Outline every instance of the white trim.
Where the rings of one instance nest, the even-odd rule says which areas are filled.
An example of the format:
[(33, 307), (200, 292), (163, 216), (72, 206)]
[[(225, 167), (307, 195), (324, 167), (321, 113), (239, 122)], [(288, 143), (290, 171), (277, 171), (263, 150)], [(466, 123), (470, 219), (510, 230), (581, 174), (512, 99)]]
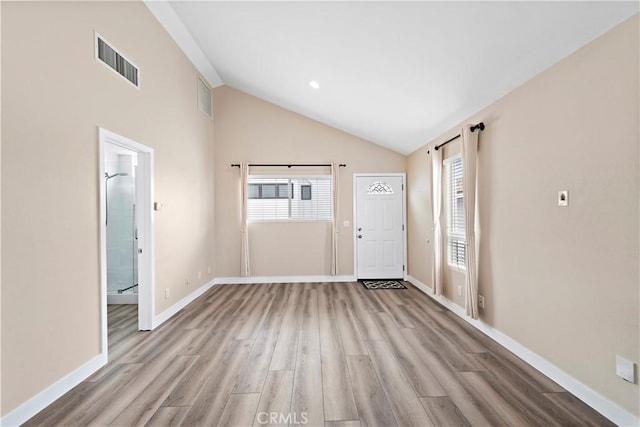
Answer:
[[(498, 330), (479, 320), (474, 320), (465, 315), (464, 309), (442, 296), (433, 295), (431, 287), (408, 275), (406, 279), (424, 293), (447, 308), (467, 322), (532, 366), (616, 424), (623, 426), (640, 425), (640, 419), (565, 372), (550, 362)], [(94, 373), (107, 363), (107, 353), (101, 353), (79, 367), (0, 419), (0, 426), (14, 426), (22, 424)], [(344, 282), (355, 282), (355, 276), (264, 276), (262, 277), (225, 277), (213, 279), (176, 303), (153, 319), (153, 328), (158, 326), (217, 284), (299, 283)]]
[(138, 293), (138, 330), (152, 330), (153, 324), (155, 293), (155, 251), (153, 227), (153, 206), (154, 154), (153, 149), (110, 131), (99, 127), (98, 134), (100, 150), (99, 167), (100, 209), (100, 242), (101, 296), (100, 300), (101, 318), (101, 332), (102, 352), (108, 355), (107, 297), (105, 199), (106, 184), (104, 179), (105, 169), (106, 151), (109, 146), (121, 147), (137, 153), (138, 166), (136, 180), (136, 221), (138, 225), (138, 246), (142, 251), (138, 259), (138, 280), (139, 284)]
[(640, 426), (640, 419), (614, 402), (610, 400), (561, 369), (543, 357), (534, 352), (502, 332), (479, 319), (475, 320), (467, 316), (464, 309), (443, 296), (433, 295), (432, 288), (428, 286), (409, 275), (407, 280), (427, 295), (447, 308), (480, 331), (510, 351), (540, 372), (554, 381), (595, 410), (616, 424), (622, 426)]
[(138, 159), (137, 176), (141, 178), (136, 187), (136, 206), (140, 207), (136, 209), (138, 233), (138, 248), (143, 251), (138, 257), (138, 294), (139, 330), (153, 330), (152, 320), (155, 314), (155, 292), (156, 288), (155, 273), (155, 246), (154, 223), (154, 153), (152, 149), (144, 147), (151, 151), (138, 151)]
[(446, 166), (450, 165), (455, 159), (462, 159), (462, 155), (460, 154), (455, 154), (443, 160), (443, 165)]
[(144, 3), (154, 16), (164, 28), (195, 67), (207, 81), (211, 87), (215, 88), (224, 84), (221, 78), (209, 60), (200, 48), (189, 32), (180, 18), (167, 0), (144, 0)]
[(352, 197), (353, 215), (352, 222), (354, 226), (352, 227), (353, 233), (353, 267), (354, 277), (357, 279), (358, 272), (357, 267), (358, 254), (357, 253), (357, 232), (355, 224), (357, 220), (357, 177), (402, 177), (402, 192), (403, 214), (403, 262), (404, 268), (403, 275), (403, 279), (407, 281), (408, 273), (408, 261), (407, 234), (408, 230), (407, 219), (407, 196), (406, 173), (353, 173), (353, 192)]
[[(103, 345), (103, 352), (99, 354), (50, 386), (16, 408), (0, 419), (0, 426), (17, 426), (22, 424), (31, 418), (58, 399), (107, 364), (108, 360), (107, 347)], [(157, 327), (198, 297), (215, 285), (215, 280), (210, 281), (182, 299), (153, 319), (152, 325), (152, 329)]]
[(121, 294), (115, 293), (107, 293), (107, 304), (138, 304), (138, 293), (125, 293)]
[(196, 299), (207, 291), (211, 288), (216, 284), (216, 280), (211, 280), (202, 286), (183, 298), (167, 309), (153, 318), (152, 325), (152, 329), (154, 329), (169, 319), (174, 315)]
[(406, 280), (408, 281), (424, 293), (438, 301), (439, 301), (435, 295), (434, 296), (432, 287), (430, 287), (414, 278), (413, 276), (409, 275), (408, 275)]
[(10, 412), (0, 419), (0, 426), (17, 426), (22, 424), (52, 403), (74, 387), (83, 381), (107, 363), (107, 357), (106, 353), (101, 353), (89, 360), (73, 371), (45, 389)]
[(214, 280), (216, 284), (256, 284), (279, 283), (314, 283), (337, 282), (356, 282), (355, 276), (351, 275), (333, 276), (328, 275), (328, 276), (321, 275), (319, 276), (261, 276), (239, 277), (227, 277), (215, 278)]

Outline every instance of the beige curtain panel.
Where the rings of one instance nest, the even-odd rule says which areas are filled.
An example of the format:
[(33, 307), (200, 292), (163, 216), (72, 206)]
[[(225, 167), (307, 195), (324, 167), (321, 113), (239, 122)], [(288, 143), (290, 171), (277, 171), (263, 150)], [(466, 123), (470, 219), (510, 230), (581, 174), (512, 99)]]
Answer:
[(331, 170), (333, 191), (332, 195), (333, 199), (333, 209), (332, 232), (332, 237), (331, 268), (330, 275), (338, 275), (338, 253), (339, 231), (338, 221), (339, 205), (339, 176), (340, 168), (338, 163), (331, 163)]
[(462, 145), (463, 183), (465, 226), (465, 266), (466, 270), (465, 283), (465, 304), (466, 314), (474, 319), (478, 319), (478, 257), (480, 236), (479, 236), (477, 190), (477, 157), (479, 132), (471, 132), (471, 125), (466, 125), (461, 129)]
[(432, 155), (431, 160), (431, 201), (433, 220), (433, 230), (434, 236), (432, 280), (432, 289), (434, 294), (441, 295), (443, 288), (443, 240), (441, 223), (442, 207), (442, 150), (435, 150), (431, 150)]
[(240, 177), (241, 213), (241, 260), (240, 273), (242, 277), (250, 276), (249, 242), (248, 233), (248, 222), (247, 218), (248, 198), (248, 184), (249, 168), (248, 163), (240, 163)]

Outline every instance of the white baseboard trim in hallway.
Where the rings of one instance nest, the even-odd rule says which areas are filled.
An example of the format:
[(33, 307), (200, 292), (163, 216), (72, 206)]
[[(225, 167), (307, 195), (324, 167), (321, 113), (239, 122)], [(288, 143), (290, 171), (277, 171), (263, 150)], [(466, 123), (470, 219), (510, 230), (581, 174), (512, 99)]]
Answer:
[(154, 329), (166, 321), (178, 312), (207, 291), (211, 288), (216, 284), (216, 280), (213, 279), (183, 298), (167, 309), (158, 315), (154, 316), (152, 324), (152, 329)]
[[(431, 288), (409, 275), (407, 280), (427, 295), (444, 306), (495, 341), (556, 382), (598, 412), (620, 426), (640, 426), (640, 420), (631, 413), (579, 381), (545, 359), (498, 330), (479, 320), (472, 320), (465, 315), (464, 309), (445, 298), (436, 296), (431, 293)], [(107, 361), (107, 354), (99, 354), (19, 406), (0, 419), (0, 426), (17, 426), (25, 422), (104, 366)], [(154, 328), (163, 323), (215, 285), (225, 283), (268, 283), (355, 282), (354, 276), (294, 276), (287, 277), (216, 278), (210, 281), (188, 295), (154, 318), (153, 323)]]
[(608, 399), (547, 360), (500, 331), (480, 320), (474, 320), (467, 316), (464, 309), (443, 296), (433, 295), (432, 288), (428, 286), (409, 275), (407, 280), (427, 295), (447, 308), (480, 331), (510, 351), (561, 386), (595, 410), (619, 426), (640, 426), (640, 419), (614, 402)]
[[(27, 421), (70, 390), (90, 376), (107, 363), (107, 354), (99, 354), (50, 386), (22, 404), (12, 411), (0, 419), (0, 426), (18, 426)], [(182, 299), (160, 314), (153, 318), (153, 329), (163, 323), (215, 285), (215, 281), (211, 280)]]
[(344, 275), (342, 276), (260, 276), (238, 277), (225, 277), (217, 278), (214, 280), (216, 284), (256, 284), (279, 283), (313, 283), (336, 282), (356, 282), (355, 276), (351, 275)]
[(19, 426), (31, 418), (91, 375), (107, 363), (107, 354), (99, 354), (94, 357), (67, 375), (45, 389), (10, 412), (0, 420), (0, 426)]
[(114, 304), (138, 304), (138, 294), (136, 293), (117, 294), (113, 294), (107, 293), (107, 305)]

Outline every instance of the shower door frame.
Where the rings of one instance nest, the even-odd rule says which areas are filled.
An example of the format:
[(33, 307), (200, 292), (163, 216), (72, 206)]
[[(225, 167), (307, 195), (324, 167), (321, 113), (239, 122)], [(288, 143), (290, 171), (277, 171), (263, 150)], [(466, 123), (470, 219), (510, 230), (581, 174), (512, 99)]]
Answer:
[(101, 329), (102, 351), (106, 356), (108, 343), (107, 306), (107, 273), (106, 240), (106, 205), (105, 201), (106, 187), (104, 176), (105, 172), (106, 152), (109, 147), (123, 148), (137, 153), (136, 186), (136, 222), (138, 230), (138, 330), (152, 330), (154, 316), (155, 272), (154, 236), (153, 229), (153, 173), (154, 153), (153, 149), (100, 127), (98, 128), (100, 152), (99, 178), (100, 186), (100, 213), (101, 299)]

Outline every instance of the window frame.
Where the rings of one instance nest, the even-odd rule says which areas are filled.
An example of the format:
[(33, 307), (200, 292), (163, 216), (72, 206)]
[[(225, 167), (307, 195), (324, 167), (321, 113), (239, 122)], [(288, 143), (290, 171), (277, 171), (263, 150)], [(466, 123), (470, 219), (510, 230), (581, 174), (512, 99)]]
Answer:
[[(276, 196), (279, 194), (279, 186), (285, 185), (289, 185), (289, 193), (287, 197), (248, 197), (248, 201), (255, 200), (288, 200), (287, 214), (288, 218), (258, 219), (250, 217), (249, 211), (247, 211), (247, 218), (248, 222), (266, 223), (283, 222), (333, 222), (333, 195), (328, 200), (329, 214), (329, 218), (317, 218), (319, 210), (315, 210), (315, 218), (305, 218), (293, 217), (293, 201), (304, 202), (320, 201), (323, 198), (316, 199), (318, 193), (313, 190), (313, 184), (297, 184), (300, 188), (298, 198), (296, 198), (295, 187), (295, 181), (303, 181), (326, 180), (329, 184), (333, 194), (333, 180), (331, 175), (327, 174), (312, 174), (308, 175), (288, 174), (257, 174), (248, 176), (248, 186), (256, 185), (260, 186), (264, 184), (271, 185), (276, 185)], [(307, 199), (302, 199), (302, 187), (310, 186), (311, 198)], [(270, 182), (251, 183), (252, 179), (257, 180), (274, 180)], [(287, 183), (277, 181), (288, 180)], [(249, 195), (251, 191), (247, 188)], [(249, 204), (246, 209), (249, 210)], [(261, 196), (261, 186), (260, 191)]]
[[(466, 271), (465, 261), (466, 259), (466, 229), (464, 207), (464, 189), (460, 190), (460, 196), (456, 196), (452, 195), (453, 177), (453, 168), (455, 163), (460, 161), (460, 178), (463, 183), (464, 175), (464, 169), (461, 154), (456, 154), (444, 160), (445, 182), (446, 216), (447, 248), (446, 247), (447, 257), (447, 263), (450, 268), (462, 271)], [(456, 221), (454, 221), (454, 207), (452, 202), (454, 198), (462, 200), (461, 214), (462, 216), (462, 229), (456, 227)], [(462, 245), (462, 257), (457, 256), (454, 260), (451, 253), (454, 251), (453, 244)], [(460, 249), (456, 247), (456, 252), (459, 253)], [(463, 258), (461, 263), (460, 258)]]
[[(303, 201), (309, 201), (313, 200), (313, 195), (312, 184), (301, 184), (300, 187), (300, 200)], [(305, 196), (305, 190), (308, 190), (308, 197)], [(292, 195), (293, 193), (293, 188), (292, 189)], [(292, 185), (293, 186), (293, 182)]]
[[(270, 183), (266, 182), (264, 183), (249, 183), (248, 185), (249, 187), (254, 186), (258, 188), (257, 197), (252, 197), (250, 189), (248, 192), (248, 199), (253, 200), (266, 200), (289, 199), (291, 194), (293, 194), (293, 183), (281, 183), (276, 182)], [(263, 190), (264, 186), (274, 186), (274, 197), (265, 197), (263, 194)], [(281, 187), (289, 185), (290, 184), (290, 188), (284, 198), (280, 194)]]

